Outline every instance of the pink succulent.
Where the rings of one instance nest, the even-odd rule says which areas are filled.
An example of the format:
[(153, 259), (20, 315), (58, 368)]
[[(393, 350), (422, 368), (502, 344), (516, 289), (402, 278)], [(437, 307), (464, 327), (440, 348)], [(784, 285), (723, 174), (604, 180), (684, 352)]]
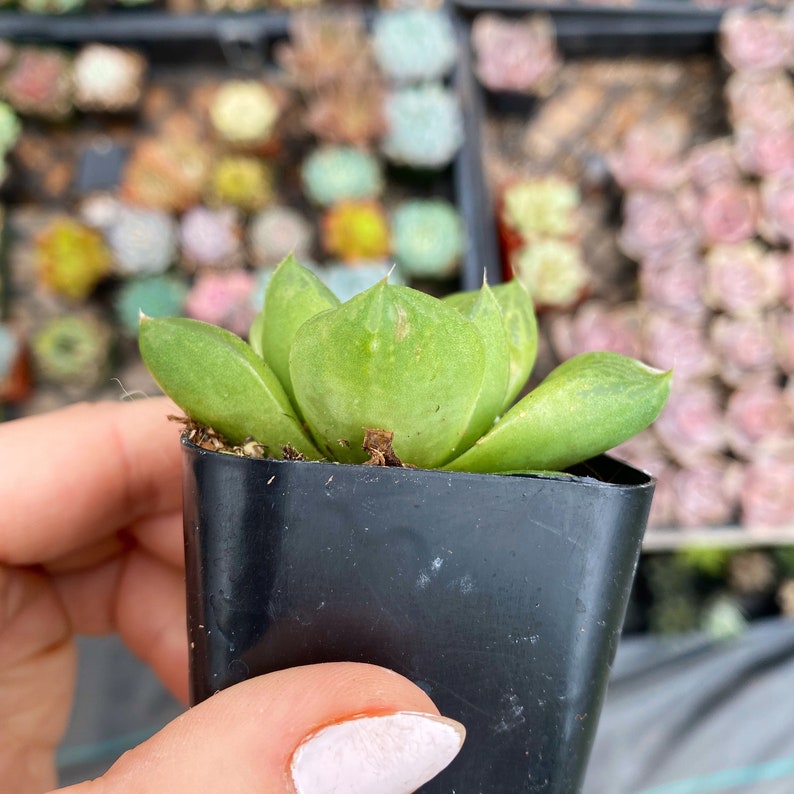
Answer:
[(726, 181), (731, 182), (738, 182), (742, 179), (735, 153), (733, 141), (731, 138), (719, 138), (694, 147), (690, 151), (686, 160), (686, 167), (688, 179), (697, 192), (701, 192), (715, 184)]
[(715, 456), (698, 462), (697, 466), (682, 468), (673, 475), (671, 485), (675, 501), (675, 511), (677, 524), (684, 527), (723, 525), (735, 522), (741, 489), (741, 468), (737, 462), (723, 456)]
[(544, 16), (527, 17), (519, 20), (491, 13), (482, 13), (475, 18), (471, 31), (471, 41), (475, 56), (475, 71), (481, 84), (492, 91), (510, 91), (544, 95), (549, 91), (561, 67), (561, 59), (557, 50), (555, 29), (551, 20)]
[(759, 230), (764, 238), (773, 244), (794, 242), (794, 171), (769, 177), (762, 181), (761, 188), (762, 215)]
[(794, 446), (790, 440), (773, 446), (762, 446), (756, 450), (750, 463), (746, 466), (741, 494), (741, 522), (752, 530), (753, 527), (781, 526), (794, 522), (794, 489), (791, 485), (794, 481)]
[(784, 390), (771, 378), (754, 378), (748, 380), (734, 391), (728, 398), (725, 415), (730, 449), (739, 457), (748, 458), (757, 445), (783, 437), (794, 437), (794, 415)]
[(777, 259), (781, 270), (783, 283), (782, 294), (782, 301), (789, 309), (794, 309), (794, 250), (788, 249), (784, 251), (772, 251), (767, 255)]
[(677, 381), (683, 382), (703, 377), (708, 377), (716, 373), (716, 360), (708, 343), (705, 318), (663, 309), (653, 309), (642, 318), (641, 334), (643, 359), (653, 366), (666, 370), (671, 368), (675, 370)]
[(705, 244), (739, 243), (754, 236), (757, 228), (759, 211), (759, 200), (757, 190), (753, 186), (736, 182), (722, 181), (709, 186), (700, 197), (699, 206), (699, 220)]
[(582, 305), (575, 313), (560, 313), (551, 319), (549, 333), (553, 348), (560, 359), (565, 360), (579, 353), (606, 350), (620, 353), (637, 358), (640, 354), (639, 343), (639, 326), (636, 304), (626, 304), (614, 306), (603, 301), (591, 300)]
[(688, 135), (688, 126), (675, 117), (671, 117), (660, 122), (635, 124), (623, 137), (620, 148), (607, 155), (607, 161), (615, 181), (625, 190), (666, 190), (673, 189), (682, 182), (685, 176), (685, 169), (681, 159)]
[(794, 375), (794, 311), (782, 309), (771, 315), (771, 322), (775, 325), (773, 334), (775, 355), (778, 366), (786, 375)]
[(249, 271), (233, 270), (226, 272), (205, 271), (197, 277), (187, 297), (185, 307), (187, 316), (199, 320), (226, 328), (241, 337), (245, 337), (256, 311), (251, 300), (251, 296), (256, 286), (256, 279)]
[(788, 76), (785, 72), (761, 73), (736, 72), (726, 82), (725, 95), (732, 124), (735, 129), (745, 123), (757, 128), (776, 129), (790, 127), (794, 122), (794, 89)]
[(788, 126), (761, 128), (748, 124), (742, 124), (735, 130), (736, 148), (736, 156), (744, 172), (750, 175), (763, 177), (781, 174), (794, 170), (794, 127)]
[(706, 309), (702, 299), (702, 293), (705, 283), (705, 268), (701, 256), (691, 248), (683, 248), (660, 255), (651, 255), (642, 260), (638, 272), (639, 297), (652, 308), (661, 307), (692, 314), (702, 314)]
[(749, 315), (745, 317), (737, 318), (727, 315), (719, 315), (712, 320), (710, 335), (714, 350), (720, 361), (719, 372), (723, 381), (732, 386), (747, 380), (748, 374), (755, 378), (762, 374), (771, 375), (777, 372), (776, 345), (776, 326), (767, 315)]
[(721, 52), (726, 61), (737, 71), (768, 71), (785, 68), (791, 57), (791, 43), (777, 13), (766, 10), (751, 10), (737, 8), (727, 11), (722, 18), (719, 31)]
[(726, 429), (723, 414), (721, 391), (712, 380), (683, 382), (675, 382), (666, 406), (654, 425), (654, 432), (674, 460), (682, 465), (696, 465), (698, 461), (725, 450), (727, 443)]
[(683, 207), (673, 194), (648, 191), (632, 191), (625, 196), (623, 206), (623, 224), (618, 240), (621, 250), (629, 257), (639, 261), (647, 256), (681, 247), (693, 247), (697, 242), (697, 237)]
[(769, 255), (758, 242), (751, 240), (733, 245), (716, 245), (706, 252), (704, 257), (707, 277), (704, 298), (707, 305), (716, 310), (721, 310), (738, 316), (756, 313), (775, 306), (783, 295), (783, 274), (778, 258)]

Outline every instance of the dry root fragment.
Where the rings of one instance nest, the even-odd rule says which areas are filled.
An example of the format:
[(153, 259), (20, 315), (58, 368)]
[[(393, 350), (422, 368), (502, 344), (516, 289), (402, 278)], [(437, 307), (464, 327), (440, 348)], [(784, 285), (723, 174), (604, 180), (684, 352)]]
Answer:
[(362, 448), (369, 453), (370, 457), (363, 465), (415, 468), (409, 464), (404, 464), (396, 454), (392, 447), (394, 433), (386, 430), (366, 428)]
[(244, 457), (259, 459), (269, 457), (267, 447), (249, 437), (241, 445), (233, 445), (227, 442), (223, 435), (219, 433), (211, 427), (203, 425), (185, 416), (168, 415), (168, 419), (185, 425), (185, 434), (189, 441), (203, 449)]

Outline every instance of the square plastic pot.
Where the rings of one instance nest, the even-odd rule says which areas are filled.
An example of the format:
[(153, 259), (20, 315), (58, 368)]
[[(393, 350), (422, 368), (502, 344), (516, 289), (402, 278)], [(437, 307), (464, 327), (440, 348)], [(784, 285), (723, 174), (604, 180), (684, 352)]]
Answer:
[(464, 794), (573, 794), (580, 790), (640, 550), (654, 485), (650, 476), (603, 456), (586, 463), (571, 477), (508, 476), (244, 458), (203, 450), (184, 439), (184, 518), (192, 699), (195, 703), (245, 678), (296, 665), (342, 660), (375, 663), (403, 674), (427, 691), (442, 712), (466, 724), (468, 738), (456, 761), (420, 791)]

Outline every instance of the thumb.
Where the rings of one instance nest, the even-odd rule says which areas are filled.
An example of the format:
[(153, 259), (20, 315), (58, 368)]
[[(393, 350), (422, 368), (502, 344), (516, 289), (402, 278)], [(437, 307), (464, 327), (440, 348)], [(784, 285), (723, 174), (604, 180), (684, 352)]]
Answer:
[(410, 794), (452, 762), (461, 747), (466, 730), (457, 722), (441, 717), (429, 697), (404, 677), (383, 668), (357, 663), (333, 663), (295, 668), (255, 678), (225, 690), (187, 711), (149, 740), (123, 755), (101, 779), (60, 790), (62, 794), (160, 794), (164, 791), (216, 792), (229, 791), (245, 794)]

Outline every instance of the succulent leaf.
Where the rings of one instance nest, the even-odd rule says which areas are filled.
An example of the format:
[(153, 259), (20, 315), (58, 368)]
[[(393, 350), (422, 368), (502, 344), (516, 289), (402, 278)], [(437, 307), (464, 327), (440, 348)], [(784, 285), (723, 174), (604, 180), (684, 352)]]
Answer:
[(297, 329), (308, 319), (318, 313), (339, 306), (339, 300), (327, 286), (307, 268), (303, 267), (290, 254), (277, 268), (267, 285), (263, 308), (260, 314), (261, 319), (255, 319), (252, 328), (258, 335), (258, 339), (249, 339), (250, 343), (276, 375), (293, 404), (296, 405), (289, 369), (289, 355)]
[(654, 369), (632, 358), (611, 352), (594, 352), (573, 357), (556, 368), (534, 389), (505, 414), (497, 424), (470, 449), (444, 467), (454, 471), (495, 472), (529, 470), (559, 470), (609, 450), (646, 428), (655, 420), (665, 403), (670, 389), (671, 373)]
[(264, 445), (271, 456), (282, 457), (282, 446), (288, 445), (311, 460), (321, 457), (305, 433), (276, 375), (242, 339), (222, 328), (187, 318), (151, 318), (143, 316), (140, 324), (139, 345), (142, 358), (160, 388), (193, 420), (216, 430), (232, 443), (240, 443), (250, 436)]
[(431, 469), (447, 461), (459, 450), (481, 388), (486, 366), (485, 350), (481, 334), (471, 321), (437, 299), (407, 287), (388, 284), (385, 279), (335, 309), (312, 317), (297, 330), (290, 357), (290, 373), (298, 405), (322, 451), (344, 462), (362, 462), (366, 456), (361, 447), (365, 429), (377, 429), (394, 432), (393, 449), (404, 463)]

